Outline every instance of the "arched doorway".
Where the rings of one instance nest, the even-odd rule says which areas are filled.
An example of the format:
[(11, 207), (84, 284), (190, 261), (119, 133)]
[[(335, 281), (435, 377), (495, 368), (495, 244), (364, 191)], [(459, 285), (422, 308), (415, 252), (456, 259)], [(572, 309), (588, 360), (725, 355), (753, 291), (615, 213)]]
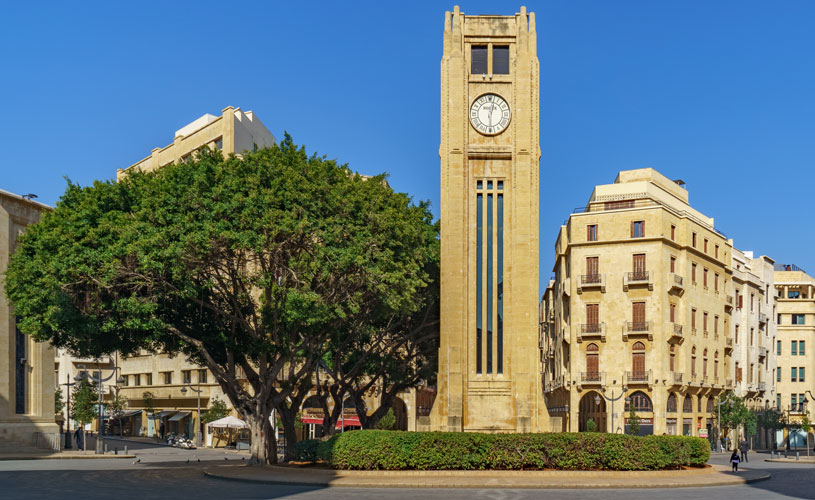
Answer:
[(599, 364), (599, 349), (596, 343), (590, 343), (586, 349), (586, 370), (587, 374), (586, 379), (588, 381), (600, 381)]
[(394, 401), (392, 407), (395, 419), (395, 423), (392, 430), (406, 431), (408, 427), (408, 421), (407, 406), (403, 400), (397, 397)]
[[(638, 415), (640, 419), (638, 435), (648, 435), (653, 434), (653, 405), (650, 397), (645, 393), (641, 391), (636, 391), (626, 399), (625, 409), (626, 413), (632, 410), (636, 413), (646, 415)], [(629, 433), (628, 419), (626, 417), (626, 433)]]
[(587, 431), (587, 423), (590, 419), (594, 421), (596, 432), (606, 432), (607, 427), (606, 422), (607, 417), (606, 406), (606, 402), (604, 397), (595, 391), (590, 391), (581, 398), (579, 405), (579, 431)]

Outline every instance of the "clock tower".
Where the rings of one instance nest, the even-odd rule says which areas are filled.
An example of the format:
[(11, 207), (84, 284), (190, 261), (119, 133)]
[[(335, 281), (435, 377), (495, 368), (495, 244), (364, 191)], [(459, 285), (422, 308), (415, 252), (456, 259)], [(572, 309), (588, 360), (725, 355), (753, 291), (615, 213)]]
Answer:
[(453, 12), (446, 12), (441, 78), (441, 331), (437, 396), (430, 415), (433, 430), (452, 431), (530, 432), (543, 430), (548, 425), (540, 378), (538, 340), (539, 228), (539, 64), (536, 53), (535, 17), (523, 7), (513, 16), (467, 16), (456, 6)]

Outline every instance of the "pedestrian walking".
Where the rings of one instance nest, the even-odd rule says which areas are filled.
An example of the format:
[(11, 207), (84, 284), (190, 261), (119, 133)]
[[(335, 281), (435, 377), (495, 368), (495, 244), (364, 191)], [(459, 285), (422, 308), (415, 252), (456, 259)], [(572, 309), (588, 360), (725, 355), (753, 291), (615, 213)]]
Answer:
[(74, 439), (76, 443), (77, 449), (78, 450), (83, 451), (84, 449), (83, 435), (80, 428), (77, 428), (74, 434)]
[(749, 449), (749, 446), (746, 440), (747, 439), (742, 439), (742, 440), (739, 446), (739, 450), (741, 451), (741, 460), (745, 462), (749, 462), (748, 458), (747, 457), (747, 453)]
[(164, 439), (165, 435), (165, 426), (163, 421), (161, 421), (159, 427), (159, 433), (161, 438)]
[(730, 460), (732, 467), (732, 471), (734, 472), (738, 472), (738, 467), (740, 460), (738, 450), (734, 449), (732, 454), (730, 458)]

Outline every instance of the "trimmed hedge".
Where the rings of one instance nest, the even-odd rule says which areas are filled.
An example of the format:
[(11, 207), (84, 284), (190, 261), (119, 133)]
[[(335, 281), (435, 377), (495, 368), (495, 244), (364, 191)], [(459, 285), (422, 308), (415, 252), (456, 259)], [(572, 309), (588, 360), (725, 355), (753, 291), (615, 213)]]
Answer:
[(675, 469), (684, 466), (702, 467), (708, 461), (710, 453), (709, 441), (701, 438), (677, 436), (634, 436), (600, 433), (489, 434), (477, 433), (413, 432), (362, 430), (342, 433), (326, 441), (309, 440), (298, 443), (295, 453), (298, 459), (308, 461), (320, 459), (339, 469), (366, 470), (515, 470), (534, 469), (587, 470), (646, 470)]

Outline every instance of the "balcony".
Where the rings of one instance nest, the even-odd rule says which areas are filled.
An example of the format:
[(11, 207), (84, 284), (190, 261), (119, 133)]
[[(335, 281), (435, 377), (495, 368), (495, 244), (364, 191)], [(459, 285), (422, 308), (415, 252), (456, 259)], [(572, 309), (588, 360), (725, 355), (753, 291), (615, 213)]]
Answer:
[(588, 274), (586, 275), (581, 275), (577, 287), (577, 293), (582, 294), (583, 290), (592, 289), (598, 289), (604, 294), (606, 290), (605, 274)]
[(669, 278), (669, 285), (670, 287), (669, 291), (675, 293), (680, 296), (684, 294), (684, 283), (683, 277), (679, 275), (674, 273), (670, 273)]
[(647, 371), (629, 371), (625, 372), (625, 376), (624, 383), (629, 386), (636, 385), (645, 385), (652, 386), (652, 370)]
[(733, 347), (733, 339), (731, 338), (726, 338), (725, 341), (725, 351), (731, 351), (732, 353)]
[(674, 386), (682, 386), (683, 384), (683, 373), (677, 372), (671, 372), (672, 374), (671, 379), (673, 387)]
[(728, 295), (726, 298), (725, 307), (725, 311), (728, 311), (726, 312), (732, 311), (734, 302), (734, 299), (732, 295)]
[(766, 347), (760, 346), (758, 349), (758, 357), (760, 360), (767, 357), (768, 352), (768, 348)]
[(679, 344), (683, 343), (684, 339), (683, 330), (683, 325), (678, 324), (674, 323), (671, 332), (669, 340), (675, 342)]
[(580, 379), (578, 385), (579, 387), (586, 386), (605, 386), (605, 372), (581, 372)]
[(765, 392), (766, 390), (766, 382), (765, 382), (761, 381), (763, 382), (758, 382), (757, 386), (758, 392)]
[(580, 330), (577, 335), (577, 343), (590, 339), (598, 339), (605, 343), (606, 339), (606, 327), (604, 322), (599, 323), (583, 324), (580, 325)]
[(571, 292), (571, 279), (570, 277), (563, 280), (563, 284), (562, 293), (568, 297), (570, 296)]
[(731, 379), (726, 379), (725, 382), (725, 388), (730, 389), (734, 388), (733, 387), (733, 380)]
[(638, 271), (636, 272), (628, 272), (623, 274), (623, 290), (628, 291), (630, 286), (647, 286), (649, 290), (653, 290), (653, 279), (648, 271)]
[(766, 324), (767, 322), (767, 316), (765, 313), (759, 312), (758, 314), (759, 324)]
[(622, 334), (623, 341), (628, 341), (628, 337), (647, 336), (648, 340), (653, 340), (653, 333), (652, 326), (650, 321), (643, 321), (641, 322), (626, 322), (623, 326), (623, 336)]

